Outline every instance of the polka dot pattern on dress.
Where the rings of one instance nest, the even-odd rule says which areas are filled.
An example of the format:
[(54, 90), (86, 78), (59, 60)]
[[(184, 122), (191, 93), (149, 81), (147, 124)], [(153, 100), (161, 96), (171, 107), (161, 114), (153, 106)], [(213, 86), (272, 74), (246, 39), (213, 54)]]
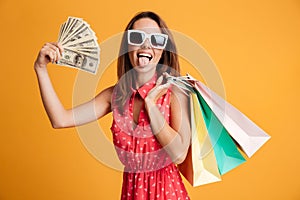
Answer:
[[(156, 74), (152, 79), (136, 90), (132, 89), (132, 95), (126, 103), (122, 114), (118, 112), (118, 109), (113, 109), (113, 123), (111, 127), (111, 130), (113, 134), (113, 141), (117, 153), (120, 160), (124, 165), (123, 181), (121, 199), (124, 200), (154, 200), (165, 200), (169, 199), (174, 200), (183, 199), (189, 199), (187, 192), (184, 186), (178, 169), (169, 156), (159, 143), (155, 136), (153, 134), (148, 116), (145, 108), (142, 108), (138, 118), (138, 122), (136, 125), (133, 120), (133, 113), (134, 97), (138, 94), (144, 99), (148, 93), (155, 85), (157, 78)], [(166, 94), (159, 98), (156, 103), (160, 111), (164, 117), (167, 123), (170, 123), (170, 100), (171, 92), (169, 89)]]

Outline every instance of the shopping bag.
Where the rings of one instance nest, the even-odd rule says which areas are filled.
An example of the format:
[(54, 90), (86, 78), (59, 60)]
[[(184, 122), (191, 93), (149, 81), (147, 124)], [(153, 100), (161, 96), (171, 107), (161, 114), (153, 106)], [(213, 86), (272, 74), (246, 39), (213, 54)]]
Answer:
[(231, 136), (239, 145), (248, 157), (251, 157), (266, 141), (270, 139), (270, 136), (267, 134), (259, 127), (242, 113), (237, 109), (215, 93), (199, 81), (196, 80), (189, 75), (188, 78), (189, 82), (196, 88), (200, 95), (208, 105), (212, 111), (226, 129)]
[(191, 127), (191, 131), (192, 135), (191, 140), (191, 144), (189, 148), (188, 153), (184, 162), (178, 165), (179, 170), (192, 186), (199, 186), (205, 184), (216, 182), (222, 180), (219, 172), (217, 163), (215, 155), (210, 140), (202, 114), (199, 102), (195, 93), (190, 93)]
[(246, 161), (239, 151), (237, 147), (226, 130), (207, 104), (197, 89), (193, 90), (197, 96), (201, 109), (204, 119), (214, 151), (217, 161), (220, 174), (222, 175), (231, 170), (235, 168)]

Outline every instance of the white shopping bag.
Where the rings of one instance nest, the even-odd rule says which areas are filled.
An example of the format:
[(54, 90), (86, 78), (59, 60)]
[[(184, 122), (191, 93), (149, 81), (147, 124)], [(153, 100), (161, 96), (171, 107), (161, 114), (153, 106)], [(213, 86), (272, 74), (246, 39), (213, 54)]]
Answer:
[(196, 88), (197, 88), (201, 95), (207, 103), (208, 105), (232, 137), (239, 145), (248, 157), (251, 157), (266, 141), (270, 139), (270, 136), (267, 134), (259, 127), (247, 117), (236, 108), (227, 102), (222, 98), (199, 81), (188, 75), (188, 79), (191, 84)]

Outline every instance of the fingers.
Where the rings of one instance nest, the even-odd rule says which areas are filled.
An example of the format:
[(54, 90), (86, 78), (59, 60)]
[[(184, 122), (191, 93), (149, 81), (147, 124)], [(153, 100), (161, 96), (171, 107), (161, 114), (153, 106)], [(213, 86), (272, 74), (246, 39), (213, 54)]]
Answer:
[(54, 42), (50, 43), (55, 46), (57, 48), (57, 52), (61, 55), (60, 56), (62, 55), (64, 51), (63, 47), (60, 43)]
[(43, 47), (41, 51), (42, 54), (47, 57), (48, 56), (50, 62), (54, 63), (55, 62), (56, 62), (61, 59), (61, 54), (63, 50), (61, 46), (60, 46), (56, 43), (46, 43)]
[(61, 59), (63, 51), (63, 48), (61, 44), (55, 43), (45, 43), (39, 52), (38, 55), (37, 59), (35, 61), (35, 65), (34, 63), (35, 68), (39, 69), (40, 68), (46, 68), (47, 64), (50, 62), (54, 63), (55, 62), (59, 61)]
[(54, 57), (52, 61), (53, 62), (51, 63), (56, 62), (61, 59), (63, 51), (63, 46), (62, 48), (61, 44), (55, 43), (49, 43), (49, 47), (53, 50)]
[(163, 78), (165, 77), (161, 76), (157, 79), (156, 86), (148, 93), (148, 97), (154, 101), (155, 102), (168, 91), (169, 87), (170, 87), (171, 83), (169, 82), (162, 84), (163, 80)]
[(171, 84), (172, 83), (168, 82), (167, 83), (160, 85), (156, 88), (159, 93), (159, 96), (161, 96), (166, 93), (169, 88)]
[(159, 90), (163, 90), (170, 87), (171, 83), (169, 82), (165, 82), (167, 83), (162, 84), (164, 79), (168, 74), (169, 73), (162, 73), (164, 74), (157, 79), (155, 88)]
[(163, 80), (163, 76), (161, 76), (157, 79), (156, 84), (156, 86), (162, 85), (161, 84)]
[(45, 53), (46, 53), (46, 56), (49, 56), (50, 62), (54, 63), (55, 59), (56, 59), (56, 55), (55, 50), (49, 47), (48, 48)]
[(167, 78), (172, 77), (168, 74), (170, 73), (164, 72), (163, 75), (166, 79)]
[(168, 78), (169, 74), (165, 72), (157, 79), (156, 84), (156, 86), (158, 86), (164, 83), (168, 82), (167, 76)]

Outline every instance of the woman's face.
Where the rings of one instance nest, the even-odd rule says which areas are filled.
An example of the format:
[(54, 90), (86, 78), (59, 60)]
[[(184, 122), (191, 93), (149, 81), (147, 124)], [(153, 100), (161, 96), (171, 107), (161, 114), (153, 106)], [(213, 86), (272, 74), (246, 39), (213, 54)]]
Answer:
[[(128, 48), (129, 50), (129, 55), (130, 61), (132, 65), (137, 72), (150, 72), (148, 71), (154, 72), (163, 52), (163, 49), (159, 49), (151, 47), (149, 39), (146, 39), (144, 43), (139, 46), (129, 44)], [(149, 18), (142, 18), (135, 22), (133, 26), (133, 29), (143, 31), (149, 34), (150, 33), (161, 33), (160, 27), (158, 25), (155, 21)]]

